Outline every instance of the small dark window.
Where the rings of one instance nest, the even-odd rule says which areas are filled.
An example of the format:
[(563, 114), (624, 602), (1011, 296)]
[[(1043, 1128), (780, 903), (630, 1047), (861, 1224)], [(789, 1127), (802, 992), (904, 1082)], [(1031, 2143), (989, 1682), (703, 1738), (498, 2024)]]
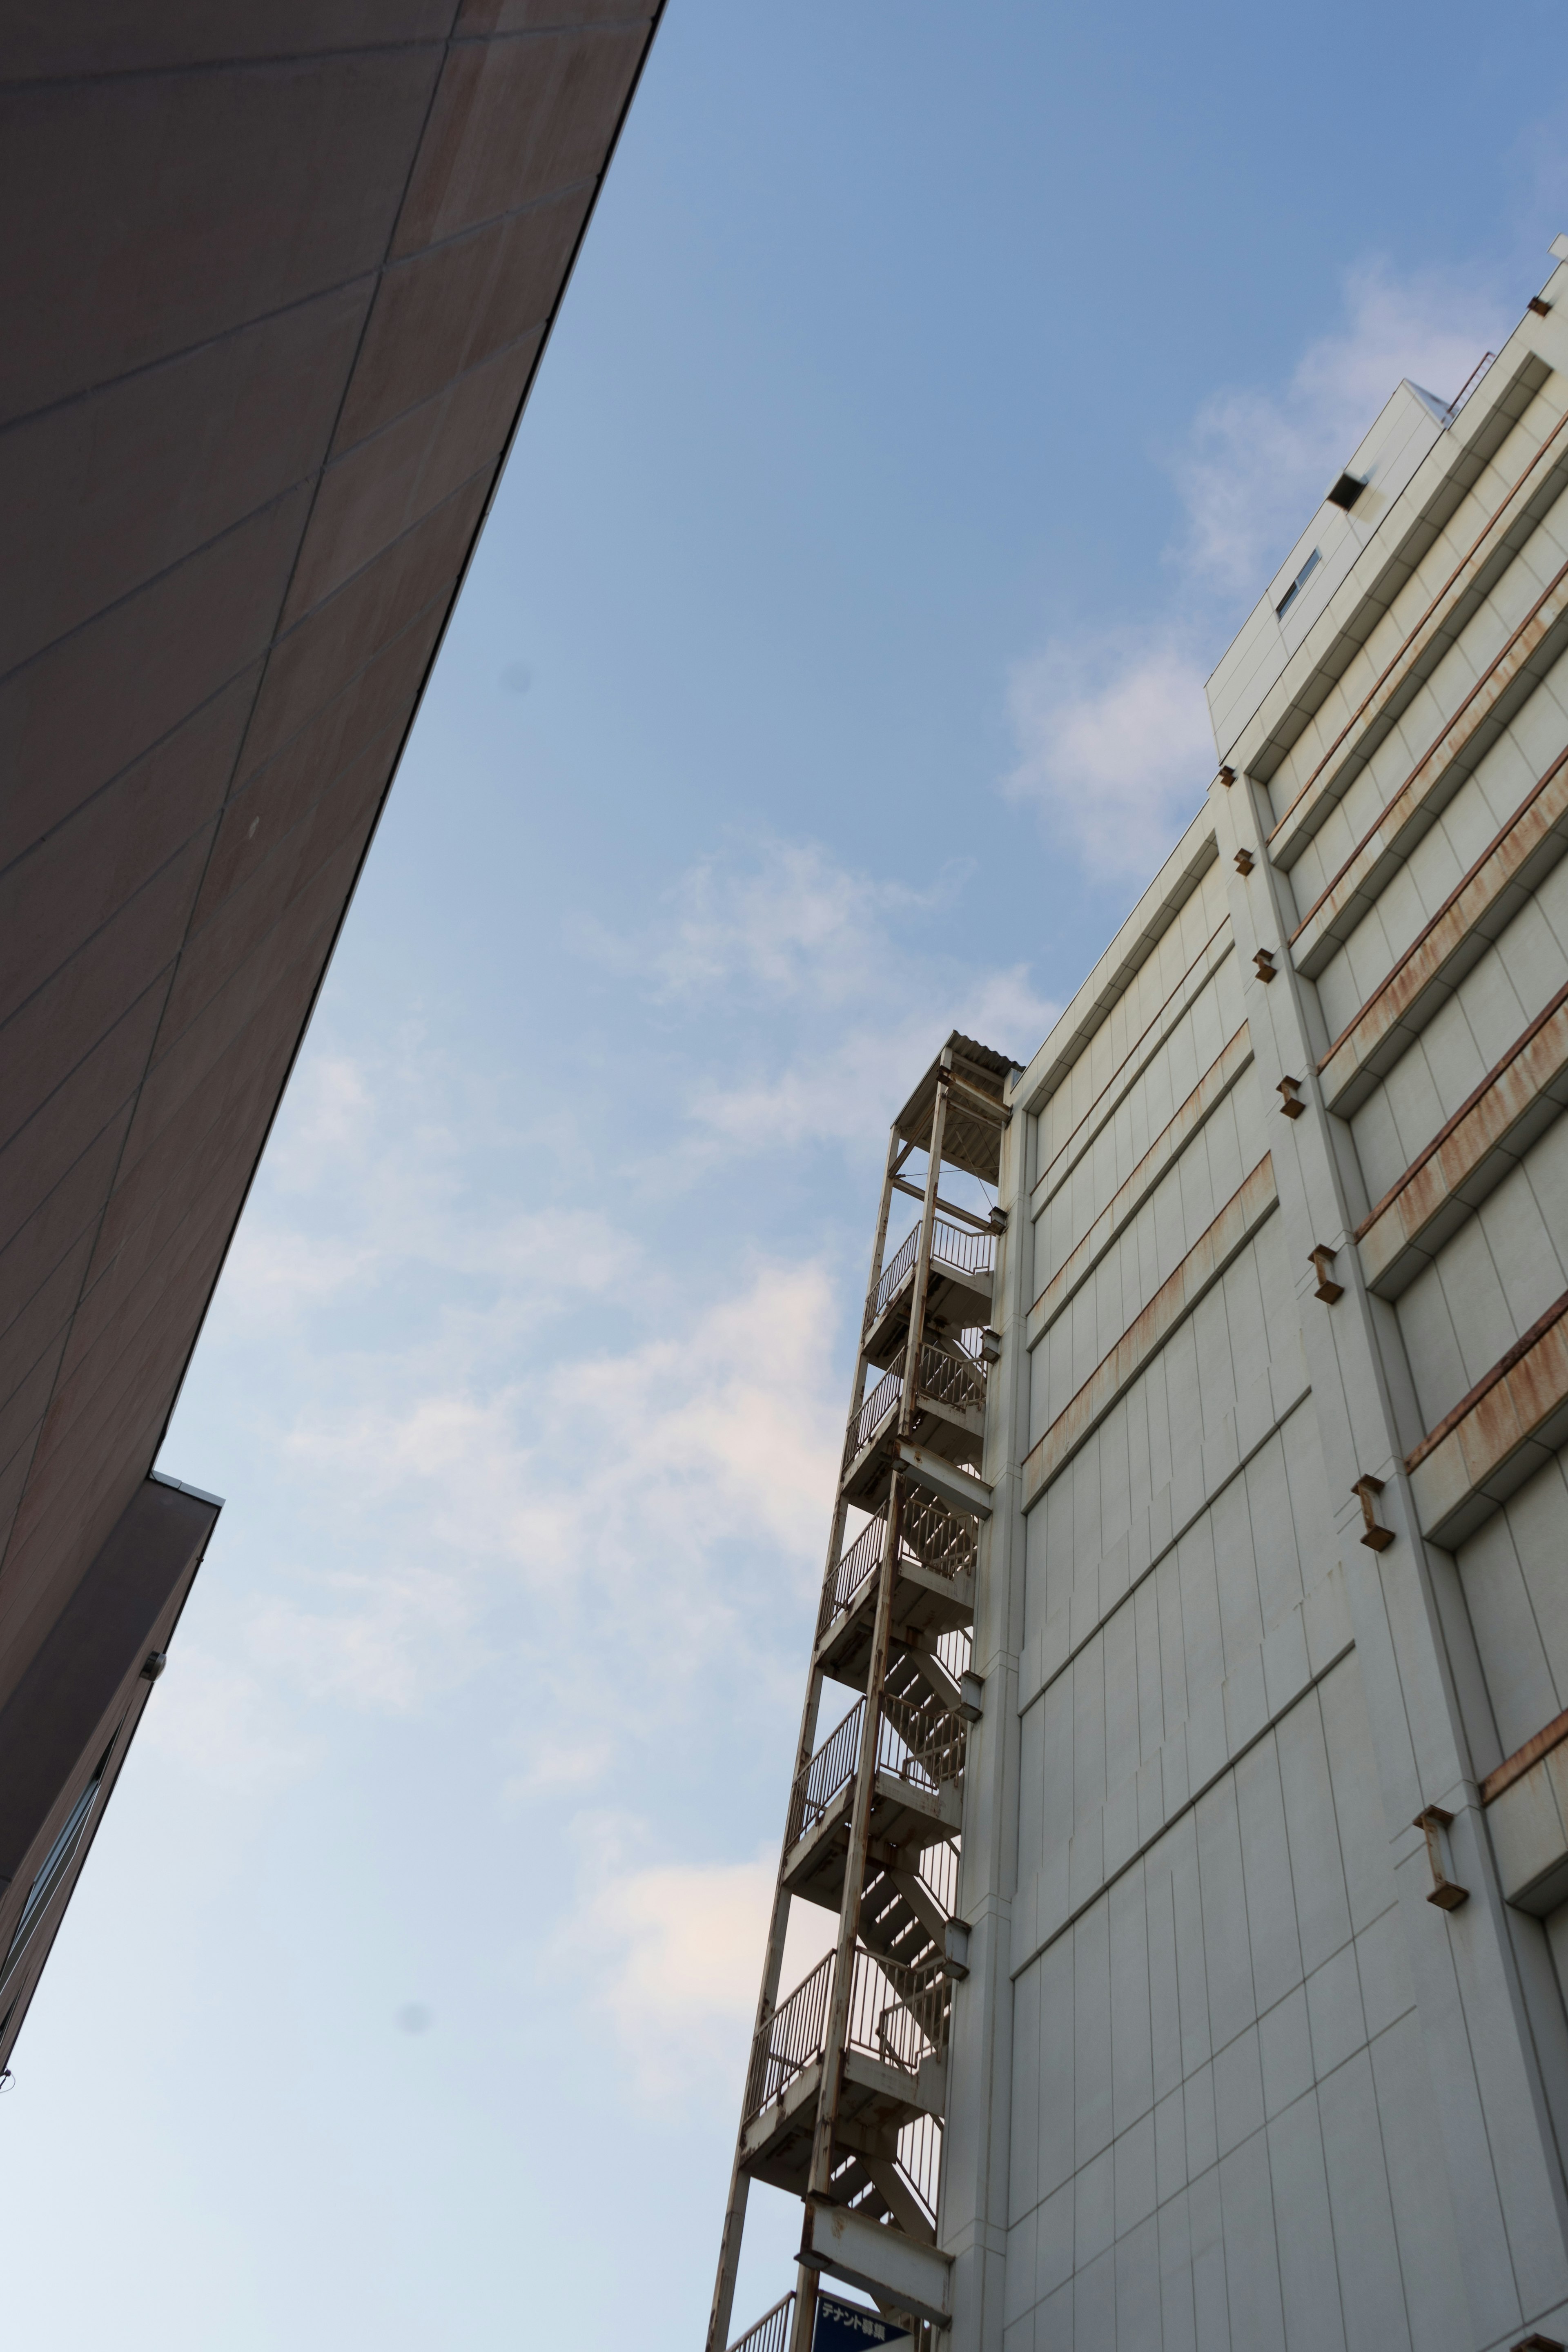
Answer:
[(1348, 512), (1353, 506), (1366, 485), (1364, 481), (1342, 471), (1326, 493), (1327, 501)]
[(111, 1740), (51, 1847), (34, 1881), (0, 1972), (0, 1990), (11, 1975), (14, 1965), (24, 1953), (38, 1918), (64, 1878), (77, 1853), (93, 1811), (113, 1747)]
[(1321, 561), (1321, 551), (1314, 549), (1276, 607), (1277, 617), (1282, 617)]

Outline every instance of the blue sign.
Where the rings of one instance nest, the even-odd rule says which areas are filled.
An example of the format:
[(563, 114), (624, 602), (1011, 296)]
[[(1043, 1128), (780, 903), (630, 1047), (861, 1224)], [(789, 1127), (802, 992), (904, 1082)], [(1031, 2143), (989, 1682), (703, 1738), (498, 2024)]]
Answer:
[(907, 2346), (910, 2340), (907, 2331), (874, 2310), (826, 2295), (818, 2290), (812, 2352), (867, 2352), (869, 2347)]

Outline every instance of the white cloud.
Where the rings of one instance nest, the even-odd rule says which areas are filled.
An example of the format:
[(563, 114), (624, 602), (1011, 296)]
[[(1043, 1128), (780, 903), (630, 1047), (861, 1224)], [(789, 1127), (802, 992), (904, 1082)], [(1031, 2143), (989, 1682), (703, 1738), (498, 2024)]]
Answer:
[[(313, 1496), (313, 1523), (347, 1530), (366, 1564), (314, 1573), (301, 1591), (276, 1590), (249, 1620), (250, 1655), (310, 1696), (390, 1713), (413, 1709), (467, 1677), (481, 1660), (486, 1614), (525, 1591), (539, 1654), (581, 1658), (602, 1637), (605, 1654), (595, 1670), (557, 1675), (545, 1712), (574, 1726), (573, 1781), (614, 1759), (617, 1738), (670, 1707), (721, 1649), (735, 1650), (749, 1577), (785, 1575), (803, 1594), (815, 1584), (839, 1434), (829, 1375), (837, 1303), (824, 1267), (812, 1261), (756, 1268), (740, 1292), (635, 1345), (554, 1356), (531, 1377), (519, 1377), (507, 1345), (510, 1307), (503, 1288), (495, 1305), (500, 1340), (479, 1314), (463, 1319), (458, 1348), (338, 1359), (331, 1385), (343, 1402), (312, 1401), (277, 1441), (289, 1483)], [(554, 1769), (541, 1754), (521, 1777), (542, 1785)], [(458, 1372), (463, 1386), (426, 1384)]]
[(672, 895), (672, 914), (650, 962), (667, 992), (682, 996), (744, 984), (773, 1004), (794, 1001), (837, 1007), (853, 1002), (879, 979), (879, 958), (892, 919), (928, 910), (952, 891), (939, 886), (926, 893), (854, 873), (835, 863), (817, 844), (773, 839), (763, 842), (750, 863), (737, 856), (705, 858), (682, 877)]
[[(737, 1864), (663, 1864), (627, 1869), (615, 1849), (634, 1824), (599, 1839), (595, 1870), (573, 1914), (553, 1938), (548, 1964), (553, 1972), (585, 1978), (591, 2001), (609, 2023), (625, 2054), (630, 2087), (640, 2101), (664, 2108), (672, 2098), (687, 2103), (733, 2104), (753, 2022), (776, 1869), (772, 1855)], [(836, 1923), (830, 1914), (809, 1904), (793, 1906), (782, 1983), (787, 1991), (831, 1945)]]
[(1282, 389), (1226, 386), (1205, 400), (1168, 463), (1184, 506), (1184, 532), (1165, 558), (1176, 588), (1168, 616), (1110, 635), (1065, 635), (1013, 668), (1008, 700), (1018, 758), (1004, 789), (1038, 803), (1051, 833), (1096, 880), (1147, 880), (1200, 805), (1215, 758), (1203, 685), (1228, 635), (1321, 500), (1324, 490), (1405, 376), (1451, 400), (1487, 347), (1498, 348), (1508, 325), (1492, 293), (1472, 274), (1430, 272), (1399, 279), (1382, 263), (1364, 263), (1346, 275), (1343, 324), (1309, 345)]
[[(841, 1292), (831, 1248), (760, 1252), (751, 1210), (724, 1163), (739, 1150), (786, 1155), (823, 1142), (879, 1150), (879, 1129), (952, 1024), (1026, 1055), (1053, 1017), (1021, 966), (986, 968), (931, 949), (926, 918), (963, 877), (940, 876), (926, 893), (838, 867), (815, 845), (771, 842), (703, 861), (629, 952), (659, 985), (650, 1026), (676, 1041), (661, 1121), (625, 1117), (613, 1082), (597, 1089), (603, 1140), (584, 1184), (551, 1202), (556, 1165), (477, 1068), (451, 1065), (411, 1030), (372, 1061), (328, 1045), (301, 1073), (300, 1108), (250, 1206), (205, 1347), (232, 1368), (257, 1449), (256, 1486), (281, 1498), (273, 1557), (247, 1609), (233, 1670), (307, 1724), (320, 1708), (395, 1716), (423, 1713), (504, 1664), (526, 1704), (497, 1716), (498, 1780), (515, 1805), (592, 1790), (677, 1721), (721, 1660), (725, 1691), (788, 1709), (799, 1668), (792, 1641), (815, 1600), (842, 1433)], [(541, 1195), (518, 1197), (520, 1167), (537, 1176)]]
[(1060, 1009), (1034, 992), (1025, 965), (997, 968), (962, 961), (946, 948), (969, 872), (951, 866), (923, 890), (849, 872), (815, 844), (772, 841), (701, 862), (673, 893), (670, 916), (643, 940), (615, 950), (657, 974), (665, 995), (730, 1013), (739, 1000), (787, 1017), (791, 1048), (780, 1055), (748, 1055), (738, 1076), (729, 1056), (724, 1076), (699, 1080), (688, 1099), (701, 1137), (684, 1155), (689, 1168), (710, 1159), (718, 1146), (751, 1153), (827, 1142), (854, 1145), (878, 1141), (910, 1087), (954, 1027), (1022, 1060), (1032, 1054)]
[(1155, 869), (1198, 808), (1213, 770), (1214, 751), (1201, 670), (1173, 634), (1054, 645), (1014, 670), (1008, 697), (1019, 760), (1005, 786), (1012, 797), (1035, 799), (1095, 879), (1146, 878)]
[(1383, 262), (1368, 262), (1350, 270), (1344, 283), (1345, 323), (1309, 345), (1282, 391), (1232, 386), (1215, 393), (1201, 407), (1173, 468), (1185, 509), (1188, 535), (1178, 560), (1184, 573), (1222, 589), (1256, 597), (1402, 379), (1409, 378), (1446, 401), (1453, 399), (1486, 350), (1498, 348), (1510, 327), (1493, 290), (1470, 273), (1431, 271), (1398, 279)]
[(276, 1685), (213, 1644), (183, 1633), (173, 1652), (171, 1669), (159, 1684), (139, 1729), (139, 1746), (166, 1759), (194, 1781), (227, 1796), (268, 1793), (306, 1776), (319, 1765), (324, 1749), (318, 1735), (301, 1726)]

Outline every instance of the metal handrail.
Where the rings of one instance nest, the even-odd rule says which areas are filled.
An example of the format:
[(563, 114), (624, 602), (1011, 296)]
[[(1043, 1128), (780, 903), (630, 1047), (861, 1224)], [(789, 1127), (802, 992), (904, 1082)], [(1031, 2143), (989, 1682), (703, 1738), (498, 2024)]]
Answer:
[(816, 1633), (819, 1641), (836, 1615), (850, 1607), (859, 1591), (879, 1566), (886, 1529), (887, 1514), (885, 1506), (869, 1522), (841, 1559), (830, 1566), (824, 1583)]
[(877, 1384), (851, 1421), (845, 1445), (844, 1463), (845, 1469), (871, 1441), (878, 1430), (898, 1407), (902, 1390), (902, 1377), (899, 1371), (888, 1371)]
[[(921, 1344), (919, 1388), (923, 1394), (962, 1409), (984, 1412), (986, 1393), (986, 1366), (959, 1347), (944, 1347), (930, 1341)], [(902, 1374), (890, 1370), (879, 1380), (850, 1422), (844, 1448), (843, 1465), (845, 1470), (874, 1439), (898, 1407), (902, 1394)]]
[(729, 2352), (784, 2352), (788, 2340), (790, 2315), (796, 2299), (796, 2290), (790, 2290), (781, 2300), (759, 2319), (746, 2334), (729, 2347)]
[(1488, 350), (1448, 405), (1446, 413), (1450, 422), (1456, 417), (1482, 377), (1487, 373), (1498, 355)]
[(897, 2167), (934, 2231), (937, 2219), (944, 2127), (938, 2117), (922, 2113), (899, 2132)]
[(977, 1559), (979, 1522), (969, 1513), (952, 1508), (929, 1491), (912, 1490), (906, 1497), (900, 1526), (902, 1541), (924, 1570), (950, 1579), (973, 1572)]
[(791, 2081), (822, 2054), (833, 1957), (829, 1952), (758, 2029), (753, 2038), (742, 2116), (742, 2130), (771, 2102), (781, 2095)]
[(857, 1948), (852, 1976), (846, 2043), (911, 2076), (918, 2075), (922, 2061), (946, 2051), (952, 1990), (942, 1971), (941, 1957), (916, 1968)]
[(917, 1866), (917, 1874), (928, 1889), (945, 1918), (952, 1918), (957, 1915), (960, 1854), (952, 1838), (942, 1840), (921, 1850)]
[(911, 1231), (884, 1271), (868, 1300), (863, 1324), (863, 1331), (869, 1328), (881, 1314), (913, 1264), (918, 1248), (920, 1229), (918, 1224)]
[[(939, 1217), (932, 1221), (931, 1265), (963, 1274), (991, 1273), (994, 1270), (996, 1236), (994, 1233), (967, 1231)], [(914, 1226), (882, 1274), (868, 1299), (863, 1320), (863, 1333), (883, 1314), (911, 1269), (918, 1251), (920, 1226)]]
[[(910, 1563), (950, 1580), (974, 1570), (977, 1544), (977, 1525), (968, 1514), (952, 1511), (931, 1495), (912, 1489), (906, 1496), (900, 1548), (900, 1564)], [(838, 1561), (830, 1564), (824, 1579), (816, 1637), (819, 1643), (837, 1616), (851, 1609), (880, 1566), (886, 1535), (887, 1509), (885, 1505), (869, 1521)], [(941, 1636), (938, 1657), (956, 1681), (970, 1665), (970, 1635), (961, 1628)]]
[(932, 1262), (965, 1273), (994, 1273), (996, 1236), (993, 1232), (981, 1233), (957, 1227), (938, 1217), (934, 1222), (931, 1254)]
[(960, 1780), (964, 1765), (966, 1726), (931, 1700), (913, 1701), (884, 1692), (879, 1705), (878, 1767), (914, 1784), (937, 1792), (943, 1782)]
[(858, 1761), (866, 1700), (861, 1698), (797, 1775), (792, 1790), (785, 1840), (786, 1852), (823, 1819), (834, 1800), (854, 1777)]
[(919, 1391), (950, 1405), (984, 1412), (986, 1396), (986, 1370), (984, 1362), (969, 1356), (961, 1347), (945, 1347), (928, 1341), (921, 1346)]

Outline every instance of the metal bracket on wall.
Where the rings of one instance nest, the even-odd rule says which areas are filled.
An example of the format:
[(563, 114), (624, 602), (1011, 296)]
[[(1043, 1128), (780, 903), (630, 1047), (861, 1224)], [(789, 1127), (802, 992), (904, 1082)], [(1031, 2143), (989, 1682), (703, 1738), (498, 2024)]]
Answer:
[(1331, 1272), (1338, 1253), (1325, 1244), (1314, 1245), (1308, 1255), (1316, 1273), (1317, 1280), (1313, 1294), (1320, 1300), (1331, 1304), (1343, 1296), (1343, 1286), (1333, 1279)]
[(1352, 1490), (1360, 1501), (1365, 1527), (1359, 1541), (1375, 1550), (1382, 1550), (1391, 1546), (1395, 1539), (1394, 1531), (1379, 1524), (1375, 1511), (1375, 1497), (1383, 1492), (1384, 1481), (1368, 1475), (1356, 1481)]
[(1414, 1825), (1424, 1832), (1434, 1884), (1426, 1899), (1436, 1906), (1450, 1910), (1458, 1907), (1468, 1899), (1468, 1890), (1449, 1878), (1447, 1834), (1454, 1816), (1442, 1807), (1427, 1807), (1415, 1817)]

